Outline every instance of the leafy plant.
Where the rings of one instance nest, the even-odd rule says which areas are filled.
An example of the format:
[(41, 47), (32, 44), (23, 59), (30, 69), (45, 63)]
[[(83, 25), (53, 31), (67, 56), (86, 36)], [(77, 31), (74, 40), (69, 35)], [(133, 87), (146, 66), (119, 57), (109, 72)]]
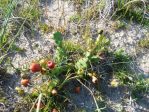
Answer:
[[(98, 78), (96, 73), (92, 71), (91, 73), (90, 68), (90, 64), (95, 62), (99, 60), (98, 54), (102, 49), (102, 51), (106, 49), (109, 43), (109, 40), (104, 37), (105, 36), (101, 35), (100, 34), (98, 38), (94, 40), (88, 37), (85, 37), (84, 43), (90, 43), (90, 47), (86, 48), (91, 50), (87, 50), (79, 44), (69, 44), (71, 43), (68, 39), (67, 41), (63, 40), (62, 35), (60, 32), (55, 32), (53, 36), (56, 46), (55, 52), (55, 56), (50, 59), (49, 58), (45, 59), (44, 58), (36, 61), (31, 64), (30, 69), (33, 73), (37, 73), (48, 76), (48, 80), (44, 82), (39, 86), (35, 86), (36, 91), (34, 90), (30, 96), (32, 99), (37, 98), (37, 97), (41, 92), (43, 95), (44, 101), (41, 102), (45, 104), (45, 106), (43, 110), (47, 112), (47, 109), (51, 109), (54, 107), (60, 107), (59, 102), (63, 102), (65, 98), (66, 96), (65, 96), (64, 88), (63, 88), (66, 84), (72, 80), (85, 79), (86, 77), (90, 77), (91, 78), (93, 83), (97, 83), (98, 82)], [(22, 79), (22, 85), (27, 86), (31, 80), (29, 79)], [(65, 97), (58, 96), (57, 94), (63, 94), (61, 95)], [(76, 53), (78, 57), (75, 57)], [(70, 61), (71, 57), (73, 59)], [(89, 44), (85, 44), (85, 46), (87, 45)]]
[(62, 34), (59, 32), (55, 32), (57, 33), (54, 33), (53, 39), (54, 39), (57, 46), (55, 53), (56, 57), (54, 58), (56, 59), (58, 63), (62, 63), (63, 60), (66, 59), (66, 54), (62, 45)]
[(149, 84), (148, 79), (145, 79), (141, 77), (139, 77), (136, 81), (135, 79), (134, 85), (132, 89), (132, 96), (137, 99), (139, 99), (142, 95), (144, 93), (148, 93), (149, 89)]

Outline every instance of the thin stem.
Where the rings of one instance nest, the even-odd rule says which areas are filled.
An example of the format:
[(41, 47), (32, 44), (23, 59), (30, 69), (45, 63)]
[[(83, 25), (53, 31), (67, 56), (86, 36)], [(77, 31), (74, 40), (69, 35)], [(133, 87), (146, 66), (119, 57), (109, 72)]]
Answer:
[(38, 95), (38, 97), (33, 104), (29, 112), (32, 112), (37, 101), (38, 101), (39, 97)]
[(78, 79), (76, 80), (85, 87), (91, 94), (94, 100), (96, 107), (97, 112), (101, 112), (101, 110), (98, 105), (95, 97), (92, 91), (85, 85)]
[(39, 96), (37, 107), (36, 112), (39, 112), (40, 108), (41, 100), (42, 96), (42, 92)]

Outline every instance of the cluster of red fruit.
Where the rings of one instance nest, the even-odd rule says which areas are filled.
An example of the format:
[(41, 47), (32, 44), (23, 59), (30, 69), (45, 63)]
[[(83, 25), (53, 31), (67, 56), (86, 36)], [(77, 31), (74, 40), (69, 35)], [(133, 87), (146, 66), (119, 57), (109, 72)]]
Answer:
[[(30, 66), (30, 68), (29, 68), (32, 73), (34, 73), (38, 72), (45, 73), (43, 72), (47, 69), (46, 68), (50, 69), (50, 70), (55, 68), (55, 63), (52, 61), (47, 61), (43, 59), (42, 60), (41, 59), (39, 63), (37, 63), (33, 62)], [(27, 87), (29, 85), (30, 81), (28, 78), (23, 79), (21, 81), (21, 85), (24, 85), (22, 86)], [(51, 92), (52, 95), (55, 96), (57, 95), (57, 90), (55, 89), (54, 88)], [(41, 101), (39, 107), (40, 108), (44, 108), (44, 105)], [(50, 111), (53, 112), (57, 112), (59, 111), (55, 108), (54, 108)], [(37, 108), (37, 102), (35, 105), (35, 108)], [(41, 67), (43, 66), (48, 66), (45, 68)]]
[[(47, 64), (47, 66), (49, 69), (53, 69), (55, 67), (55, 63), (53, 61), (49, 61), (45, 62), (45, 60), (41, 60), (41, 64), (40, 64), (33, 62), (30, 66), (30, 68), (29, 68), (32, 73), (34, 73), (39, 72), (44, 73), (45, 69), (44, 67), (43, 69), (41, 65), (43, 64)], [(21, 81), (21, 85), (24, 85), (22, 86), (27, 87), (28, 86), (30, 81), (28, 80), (30, 79), (22, 79)]]
[[(41, 72), (42, 70), (42, 68), (40, 64), (36, 63), (32, 63), (30, 67), (30, 69), (33, 73), (37, 72)], [(47, 66), (49, 69), (53, 69), (55, 67), (55, 63), (53, 61), (49, 61), (47, 62)]]

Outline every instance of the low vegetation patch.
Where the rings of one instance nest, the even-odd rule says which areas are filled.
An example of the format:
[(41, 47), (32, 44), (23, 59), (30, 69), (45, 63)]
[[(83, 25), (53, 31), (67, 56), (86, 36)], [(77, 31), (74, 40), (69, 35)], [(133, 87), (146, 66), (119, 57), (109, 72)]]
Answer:
[(148, 13), (148, 1), (144, 0), (143, 1), (141, 0), (128, 0), (124, 1), (118, 0), (118, 2), (116, 6), (117, 10), (116, 12), (116, 16), (114, 17), (118, 18), (117, 17), (122, 19), (123, 18), (128, 19), (126, 20), (134, 21), (138, 23), (148, 27), (149, 25)]
[[(104, 101), (105, 101), (101, 87), (103, 82), (107, 82), (104, 85), (110, 88), (115, 88), (124, 87), (128, 88), (130, 94), (134, 99), (138, 100), (141, 94), (148, 93), (149, 89), (149, 82), (148, 78), (144, 78), (141, 74), (135, 74), (130, 67), (130, 63), (133, 63), (132, 58), (128, 55), (122, 50), (112, 51), (109, 48), (110, 40), (104, 35), (103, 30), (94, 33), (98, 36), (94, 37), (92, 36), (90, 26), (90, 21), (98, 21), (100, 15), (100, 19), (109, 16), (110, 10), (107, 15), (103, 13), (105, 8), (106, 2), (103, 0), (98, 4), (95, 4), (95, 2), (91, 2), (91, 7), (85, 8), (84, 6), (85, 0), (76, 0), (72, 1), (77, 8), (76, 13), (70, 17), (70, 22), (77, 23), (77, 32), (74, 31), (74, 35), (79, 34), (79, 38), (70, 38), (64, 39), (63, 35), (64, 35), (67, 29), (63, 26), (56, 28), (40, 21), (41, 17), (42, 11), (39, 7), (39, 0), (22, 0), (18, 2), (18, 0), (0, 0), (0, 30), (0, 65), (8, 64), (14, 67), (11, 63), (11, 60), (8, 55), (10, 53), (20, 53), (25, 52), (25, 49), (18, 47), (15, 43), (17, 39), (19, 40), (21, 33), (28, 33), (32, 38), (37, 29), (41, 31), (41, 33), (47, 34), (55, 31), (52, 38), (54, 41), (54, 47), (51, 54), (45, 56), (39, 59), (39, 58), (33, 60), (29, 63), (24, 64), (16, 70), (20, 72), (21, 79), (19, 81), (20, 86), (16, 87), (15, 90), (20, 97), (19, 102), (15, 104), (14, 112), (24, 111), (29, 112), (39, 111), (44, 112), (65, 112), (68, 106), (71, 102), (70, 94), (72, 93), (76, 95), (80, 94), (83, 87), (90, 93), (94, 101), (95, 107), (94, 111), (100, 112), (104, 111), (106, 107)], [(125, 18), (148, 26), (149, 20), (145, 16), (145, 12), (148, 12), (149, 7), (147, 6), (148, 2), (140, 0), (118, 0), (113, 8), (117, 8), (115, 9), (111, 19), (116, 19), (116, 23), (114, 27), (116, 29), (126, 28), (126, 24), (119, 19)], [(139, 46), (142, 47), (149, 48), (149, 39), (146, 38), (139, 41)], [(5, 103), (5, 97), (3, 97), (4, 92), (0, 89), (0, 102)], [(7, 72), (3, 69), (0, 67), (0, 77)], [(90, 83), (95, 89), (95, 93), (88, 86)], [(103, 17), (102, 17), (101, 13), (105, 16)], [(84, 25), (82, 25), (82, 21)]]
[[(70, 103), (68, 99), (70, 99), (69, 95), (72, 91), (77, 94), (80, 94), (81, 86), (77, 86), (69, 90), (69, 86), (67, 86), (70, 82), (74, 81), (78, 82), (82, 85), (83, 84), (87, 89), (91, 90), (86, 86), (85, 86), (85, 82), (91, 82), (95, 87), (100, 86), (101, 81), (106, 77), (109, 77), (107, 81), (111, 87), (116, 88), (120, 86), (124, 86), (132, 88), (132, 95), (134, 95), (136, 99), (137, 97), (136, 93), (141, 92), (147, 92), (148, 90), (149, 83), (143, 79), (136, 77), (131, 71), (129, 67), (129, 63), (132, 59), (122, 51), (117, 51), (113, 53), (108, 51), (109, 40), (102, 34), (98, 36), (95, 40), (88, 37), (84, 37), (82, 41), (82, 47), (80, 42), (73, 42), (69, 40), (63, 40), (61, 32), (56, 32), (53, 36), (56, 46), (55, 52), (50, 54), (50, 55), (38, 60), (34, 60), (30, 65), (26, 65), (26, 67), (20, 71), (22, 71), (21, 86), (16, 88), (16, 89), (20, 95), (23, 95), (24, 99), (31, 103), (32, 107), (30, 111), (36, 110), (40, 110), (44, 112), (51, 111), (53, 112), (66, 111), (65, 109), (69, 103)], [(95, 111), (101, 112), (101, 108), (99, 107), (96, 99), (94, 99), (96, 107)], [(24, 92), (23, 88), (27, 87), (32, 87), (31, 92)], [(107, 71), (103, 73), (100, 69), (101, 66)], [(46, 77), (46, 80), (41, 77)], [(93, 97), (94, 98), (94, 94), (91, 93)], [(97, 91), (101, 91), (98, 88)], [(38, 81), (41, 80), (43, 81)]]
[(19, 2), (17, 1), (19, 0), (3, 0), (1, 1), (0, 2), (0, 8), (1, 13), (0, 18), (1, 22), (0, 23), (1, 26), (0, 27), (0, 64), (2, 64), (2, 62), (7, 62), (6, 59), (8, 54), (14, 52), (21, 52), (21, 53), (25, 51), (25, 49), (20, 48), (15, 44), (16, 40), (20, 38), (20, 34), (23, 32), (28, 32), (29, 35), (33, 34), (33, 30), (35, 26), (34, 22), (38, 22), (39, 18), (40, 14), (41, 16), (41, 11), (38, 5), (39, 5), (39, 1), (37, 0), (29, 0), (25, 1), (23, 0)]
[(149, 37), (147, 37), (145, 38), (140, 40), (138, 43), (139, 46), (145, 48), (149, 48)]

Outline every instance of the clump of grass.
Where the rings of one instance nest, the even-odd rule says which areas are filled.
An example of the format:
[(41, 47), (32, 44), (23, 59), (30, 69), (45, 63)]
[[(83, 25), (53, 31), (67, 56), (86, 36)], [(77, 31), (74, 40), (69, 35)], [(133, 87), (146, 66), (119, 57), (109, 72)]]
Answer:
[(24, 8), (20, 8), (19, 13), (17, 14), (19, 17), (26, 18), (26, 16), (28, 21), (33, 21), (31, 22), (39, 20), (40, 14), (41, 16), (41, 11), (39, 7), (38, 8), (39, 1), (38, 0), (34, 0), (32, 1), (28, 2), (30, 3), (25, 3), (24, 6), (25, 4), (27, 5), (22, 7)]
[(148, 79), (145, 79), (141, 77), (138, 77), (137, 81), (136, 79), (134, 85), (132, 88), (132, 96), (138, 100), (140, 98), (141, 98), (142, 95), (146, 93), (148, 94), (149, 88), (149, 84)]
[(91, 19), (97, 19), (97, 18), (99, 14), (99, 9), (100, 9), (99, 5), (98, 5), (91, 7), (86, 10), (83, 15), (84, 15), (84, 19), (90, 20)]
[[(114, 56), (115, 60), (114, 58), (113, 63), (115, 63), (115, 65), (114, 65), (116, 69), (115, 71), (121, 69), (121, 70), (124, 69), (125, 70), (126, 68), (126, 71), (128, 66), (126, 66), (130, 61), (130, 57), (122, 50), (116, 50), (118, 51), (114, 52)], [(120, 65), (121, 65), (121, 66), (120, 67)]]
[(126, 23), (122, 22), (124, 21), (116, 20), (118, 21), (114, 21), (112, 24), (112, 28), (113, 26), (114, 30), (126, 29), (127, 27), (126, 28)]
[(134, 78), (133, 74), (130, 69), (129, 65), (131, 61), (131, 57), (130, 57), (122, 50), (117, 50), (119, 51), (115, 51), (113, 54), (113, 59), (111, 63), (113, 65), (111, 65), (113, 69), (114, 78), (118, 79), (120, 84), (120, 85), (124, 85), (127, 84), (132, 83), (132, 79)]
[(70, 22), (80, 22), (82, 18), (81, 17), (79, 14), (75, 14), (70, 17)]
[(4, 1), (0, 1), (0, 6), (2, 10), (1, 13), (0, 17), (3, 18), (4, 18), (9, 9), (6, 7), (11, 1), (12, 0), (2, 0)]
[(114, 75), (112, 76), (118, 81), (113, 81), (112, 84), (117, 87), (120, 85), (122, 86), (126, 86), (130, 88), (131, 88), (132, 93), (131, 95), (135, 98), (139, 98), (140, 95), (147, 93), (149, 88), (149, 84), (147, 80), (142, 77), (142, 75), (138, 74), (136, 74), (130, 69), (131, 57), (130, 57), (121, 50), (114, 52), (114, 60), (112, 60), (112, 64), (113, 72)]
[(149, 26), (149, 21), (148, 19), (144, 17), (145, 7), (147, 6), (144, 6), (148, 3), (144, 4), (145, 2), (140, 1), (142, 0), (134, 1), (130, 1), (128, 0), (124, 1), (118, 0), (118, 3), (116, 5), (117, 9), (116, 13), (116, 17), (120, 18), (123, 19), (121, 18), (126, 18), (128, 20), (134, 21), (140, 24), (147, 26)]
[(54, 27), (47, 25), (49, 24), (43, 23), (40, 22), (39, 25), (39, 29), (44, 33), (48, 33), (53, 31), (54, 29)]
[(142, 39), (138, 42), (138, 45), (143, 48), (149, 48), (149, 37), (146, 38)]
[(71, 52), (83, 52), (83, 48), (84, 49), (82, 45), (76, 41), (75, 43), (75, 40), (71, 39), (69, 39), (64, 41), (63, 40), (63, 45), (66, 52), (68, 51)]
[(41, 13), (40, 9), (38, 6), (39, 2), (38, 0), (34, 0), (30, 1), (19, 2), (16, 0), (2, 0), (4, 1), (0, 1), (1, 10), (2, 12), (0, 16), (1, 21), (3, 21), (0, 24), (1, 24), (0, 39), (0, 59), (0, 63), (2, 63), (5, 58), (6, 61), (7, 54), (8, 54), (15, 51), (16, 52), (25, 51), (25, 50), (18, 47), (15, 44), (16, 39), (19, 38), (20, 34), (27, 28), (27, 29), (32, 31), (33, 25), (34, 27), (33, 23), (38, 21)]

